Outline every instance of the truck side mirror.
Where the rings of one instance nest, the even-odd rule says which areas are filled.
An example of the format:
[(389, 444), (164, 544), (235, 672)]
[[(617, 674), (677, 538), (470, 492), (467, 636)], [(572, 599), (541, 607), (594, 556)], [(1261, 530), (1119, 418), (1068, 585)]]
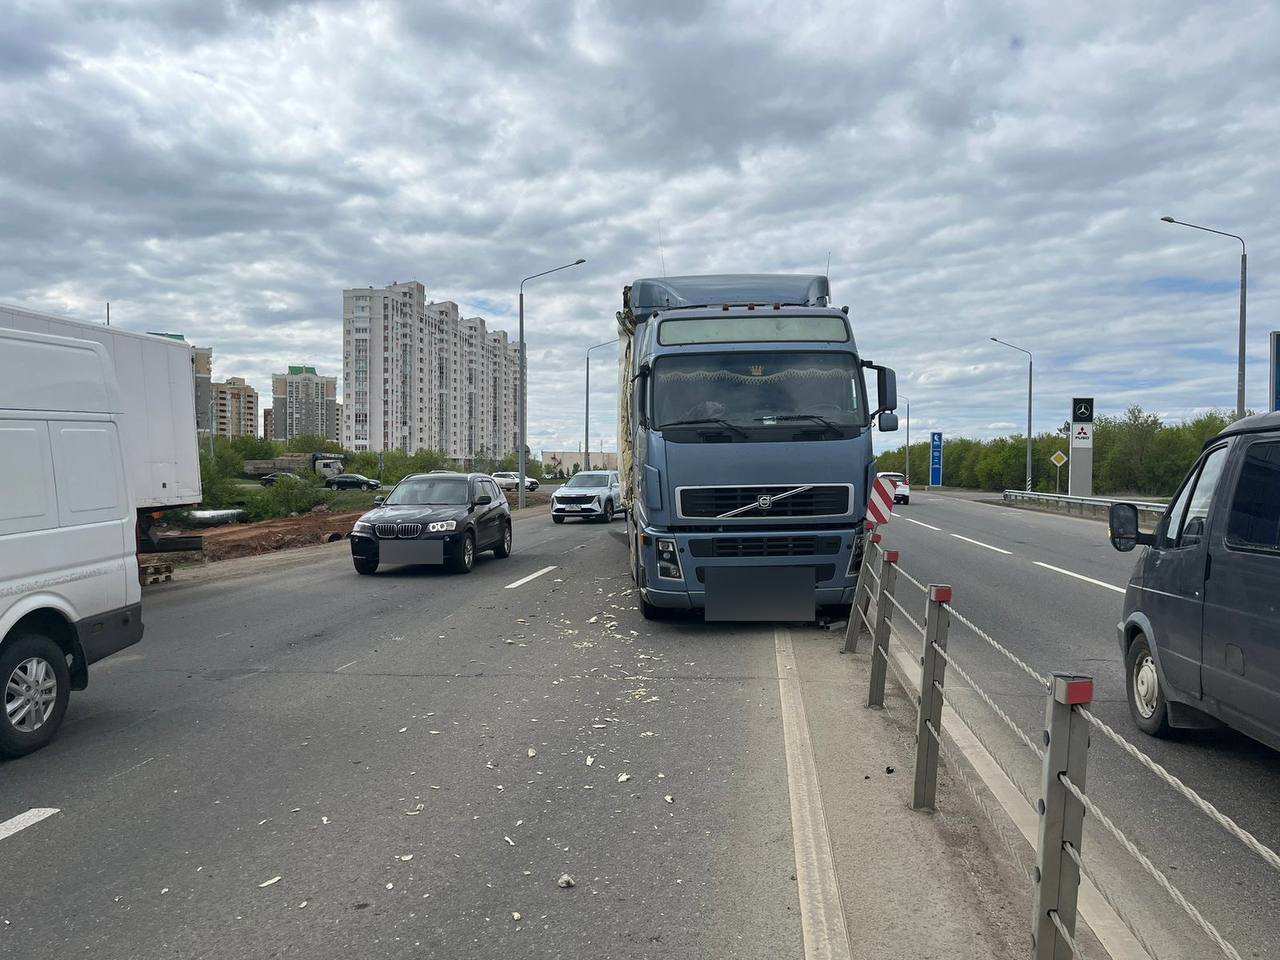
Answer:
[(1130, 552), (1138, 545), (1154, 545), (1154, 535), (1140, 532), (1138, 510), (1132, 503), (1115, 503), (1109, 509), (1109, 533), (1111, 544), (1119, 552)]
[(877, 406), (879, 411), (891, 411), (896, 410), (897, 403), (896, 380), (896, 374), (894, 370), (886, 367), (877, 367), (877, 389), (878, 401)]
[(892, 432), (899, 430), (899, 419), (896, 413), (889, 411), (885, 411), (878, 414), (878, 429), (882, 432)]

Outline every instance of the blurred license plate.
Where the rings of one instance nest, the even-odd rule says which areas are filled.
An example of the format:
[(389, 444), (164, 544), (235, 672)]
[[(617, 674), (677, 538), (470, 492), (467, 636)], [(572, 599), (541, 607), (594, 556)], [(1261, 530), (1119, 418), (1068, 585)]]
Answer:
[(400, 564), (440, 564), (444, 561), (443, 539), (429, 539), (425, 540), (379, 540), (379, 563)]

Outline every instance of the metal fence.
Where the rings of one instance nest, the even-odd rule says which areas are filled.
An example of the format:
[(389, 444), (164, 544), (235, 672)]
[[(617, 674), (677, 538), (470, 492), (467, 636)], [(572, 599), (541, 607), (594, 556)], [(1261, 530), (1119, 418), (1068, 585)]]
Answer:
[(1019, 506), (1031, 506), (1072, 515), (1100, 518), (1106, 518), (1113, 503), (1128, 502), (1137, 507), (1141, 520), (1152, 526), (1163, 516), (1168, 504), (1161, 503), (1126, 501), (1112, 498), (1084, 497), (1006, 489), (1002, 495), (1004, 502)]
[[(1078, 891), (1084, 878), (1151, 960), (1162, 960), (1139, 925), (1121, 906), (1112, 888), (1091, 869), (1082, 852), (1082, 834), (1086, 814), (1108, 835), (1228, 959), (1242, 960), (1241, 954), (1086, 792), (1087, 761), (1093, 732), (1099, 734), (1197, 808), (1226, 833), (1280, 873), (1280, 856), (1090, 711), (1093, 695), (1092, 677), (1059, 673), (1045, 677), (954, 607), (951, 585), (921, 583), (901, 567), (899, 551), (885, 548), (882, 533), (870, 532), (841, 652), (855, 653), (864, 634), (871, 640), (867, 707), (884, 708), (886, 679), (891, 672), (916, 708), (916, 749), (912, 798), (913, 809), (933, 810), (936, 804), (938, 764), (942, 753), (985, 811), (987, 804), (963, 772), (969, 761), (947, 740), (943, 720), (943, 704), (954, 706), (946, 682), (958, 678), (1041, 764), (1039, 796), (1030, 797), (994, 750), (983, 744), (992, 759), (1039, 818), (1034, 864), (1025, 871), (1034, 901), (1031, 957), (1035, 960), (1070, 960), (1085, 957), (1077, 938)], [(956, 624), (1005, 658), (1045, 691), (1045, 722), (1040, 744), (1028, 736), (948, 649), (948, 636)], [(919, 650), (917, 679), (905, 674), (891, 648), (891, 638), (908, 651)], [(1014, 849), (996, 817), (990, 818), (1012, 853)], [(922, 619), (908, 609), (922, 603)]]

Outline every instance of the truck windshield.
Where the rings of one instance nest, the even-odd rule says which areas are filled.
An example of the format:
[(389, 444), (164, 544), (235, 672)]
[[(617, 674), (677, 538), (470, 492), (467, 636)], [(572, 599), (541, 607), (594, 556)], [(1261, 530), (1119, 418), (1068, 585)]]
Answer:
[(776, 435), (781, 427), (790, 433), (800, 430), (844, 437), (868, 425), (859, 366), (855, 357), (848, 353), (787, 351), (673, 355), (659, 358), (655, 364), (652, 391), (654, 429), (685, 428), (731, 435), (738, 439), (755, 439), (758, 431)]

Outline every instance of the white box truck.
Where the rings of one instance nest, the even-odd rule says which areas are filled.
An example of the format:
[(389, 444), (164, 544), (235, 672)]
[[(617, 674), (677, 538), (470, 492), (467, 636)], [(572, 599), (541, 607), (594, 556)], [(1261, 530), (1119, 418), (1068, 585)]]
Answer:
[(0, 328), (88, 340), (102, 345), (113, 366), (121, 397), (120, 429), (125, 461), (138, 515), (137, 529), (140, 549), (154, 552), (164, 544), (147, 536), (155, 511), (198, 505), (202, 497), (196, 429), (193, 354), (191, 346), (181, 340), (48, 315), (0, 303)]
[(54, 737), (66, 711), (70, 691), (88, 685), (88, 666), (141, 640), (143, 629), (134, 530), (136, 509), (124, 458), (122, 401), (110, 359), (100, 343), (0, 328), (0, 471), (4, 489), (0, 501), (0, 702), (0, 758), (23, 755), (44, 746)]

